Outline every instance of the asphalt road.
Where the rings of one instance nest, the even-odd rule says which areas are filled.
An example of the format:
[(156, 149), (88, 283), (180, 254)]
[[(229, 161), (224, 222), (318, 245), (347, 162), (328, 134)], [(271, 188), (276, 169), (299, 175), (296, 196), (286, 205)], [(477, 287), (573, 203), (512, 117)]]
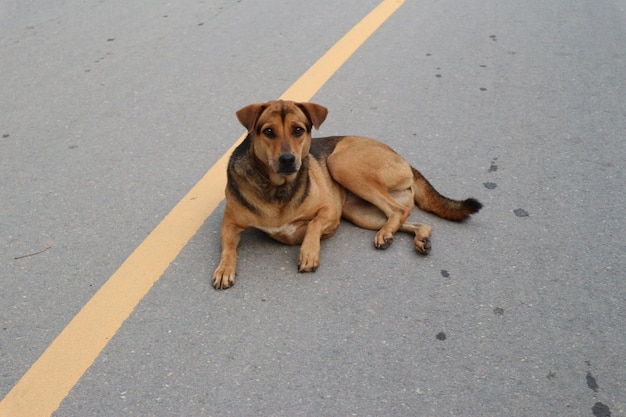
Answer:
[[(355, 53), (311, 99), (331, 110), (318, 135), (357, 134), (380, 138), (406, 157), (444, 194), (454, 198), (477, 197), (486, 206), (477, 216), (458, 225), (415, 210), (414, 217), (434, 226), (433, 252), (425, 258), (414, 253), (410, 236), (400, 235), (386, 252), (373, 248), (373, 233), (344, 223), (335, 237), (322, 243), (322, 265), (314, 274), (297, 274), (297, 247), (284, 246), (251, 231), (241, 243), (237, 285), (226, 291), (214, 291), (209, 280), (220, 256), (219, 232), (223, 203), (212, 213), (60, 404), (55, 416), (410, 416), (626, 416), (626, 220), (625, 197), (626, 64), (626, 4), (619, 0), (487, 0), (480, 2), (407, 0)], [(226, 0), (208, 2), (116, 1), (3, 1), (0, 7), (0, 399), (5, 397), (60, 333), (170, 211), (243, 133), (233, 113), (243, 105), (278, 97), (379, 2), (372, 0), (298, 2)]]

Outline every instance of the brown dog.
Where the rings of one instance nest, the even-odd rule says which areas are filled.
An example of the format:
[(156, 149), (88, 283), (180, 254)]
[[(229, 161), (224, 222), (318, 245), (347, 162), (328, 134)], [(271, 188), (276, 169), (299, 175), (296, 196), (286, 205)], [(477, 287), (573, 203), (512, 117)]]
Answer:
[(374, 240), (376, 248), (385, 249), (392, 243), (394, 233), (398, 230), (415, 234), (414, 244), (417, 251), (426, 255), (430, 250), (431, 226), (406, 222), (414, 205), (448, 220), (459, 221), (478, 211), (483, 205), (473, 198), (462, 201), (452, 200), (440, 195), (424, 177), (388, 146), (372, 139), (354, 136), (311, 138), (312, 127), (318, 129), (327, 116), (327, 108), (311, 103), (298, 103), (280, 100), (246, 106), (236, 113), (239, 120), (248, 131), (248, 136), (236, 149), (230, 158), (227, 171), (226, 204), (221, 230), (222, 248), (221, 261), (214, 273), (213, 284), (216, 289), (226, 289), (234, 284), (236, 272), (236, 251), (242, 232), (249, 228), (259, 229), (278, 241), (292, 245), (301, 244), (298, 267), (300, 272), (315, 271), (320, 263), (320, 239), (330, 237), (338, 227), (342, 217), (363, 228), (377, 230)]

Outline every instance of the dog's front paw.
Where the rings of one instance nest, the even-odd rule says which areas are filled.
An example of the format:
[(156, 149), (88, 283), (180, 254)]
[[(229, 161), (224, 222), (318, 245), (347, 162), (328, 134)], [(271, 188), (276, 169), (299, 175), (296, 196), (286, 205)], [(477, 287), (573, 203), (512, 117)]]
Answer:
[(233, 285), (235, 281), (236, 271), (234, 267), (224, 266), (220, 264), (214, 273), (213, 278), (213, 287), (216, 289), (225, 289), (229, 288)]
[(298, 270), (300, 272), (313, 272), (319, 267), (320, 263), (320, 258), (319, 253), (310, 253), (312, 252), (307, 253), (301, 252), (299, 261)]

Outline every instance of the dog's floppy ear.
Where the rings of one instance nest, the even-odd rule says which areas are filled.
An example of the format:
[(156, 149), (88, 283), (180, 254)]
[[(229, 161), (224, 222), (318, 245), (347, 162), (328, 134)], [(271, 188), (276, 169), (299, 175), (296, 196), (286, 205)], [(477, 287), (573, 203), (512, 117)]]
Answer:
[(317, 104), (305, 102), (306, 103), (297, 103), (298, 107), (302, 110), (312, 123), (315, 129), (319, 129), (320, 125), (323, 123), (327, 116), (328, 112), (327, 108)]
[(249, 131), (251, 131), (255, 125), (256, 121), (260, 115), (263, 110), (267, 107), (267, 103), (260, 103), (256, 104), (251, 104), (242, 108), (236, 112), (236, 115), (241, 124)]

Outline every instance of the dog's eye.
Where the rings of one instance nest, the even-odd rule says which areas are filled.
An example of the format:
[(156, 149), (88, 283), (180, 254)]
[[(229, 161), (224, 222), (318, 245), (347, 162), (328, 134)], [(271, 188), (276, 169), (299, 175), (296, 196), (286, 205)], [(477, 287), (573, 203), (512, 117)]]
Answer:
[(265, 128), (262, 132), (265, 136), (271, 139), (273, 139), (275, 136), (275, 134), (272, 128)]
[(295, 126), (293, 130), (293, 134), (295, 137), (299, 137), (303, 135), (305, 131), (302, 127), (298, 126)]

